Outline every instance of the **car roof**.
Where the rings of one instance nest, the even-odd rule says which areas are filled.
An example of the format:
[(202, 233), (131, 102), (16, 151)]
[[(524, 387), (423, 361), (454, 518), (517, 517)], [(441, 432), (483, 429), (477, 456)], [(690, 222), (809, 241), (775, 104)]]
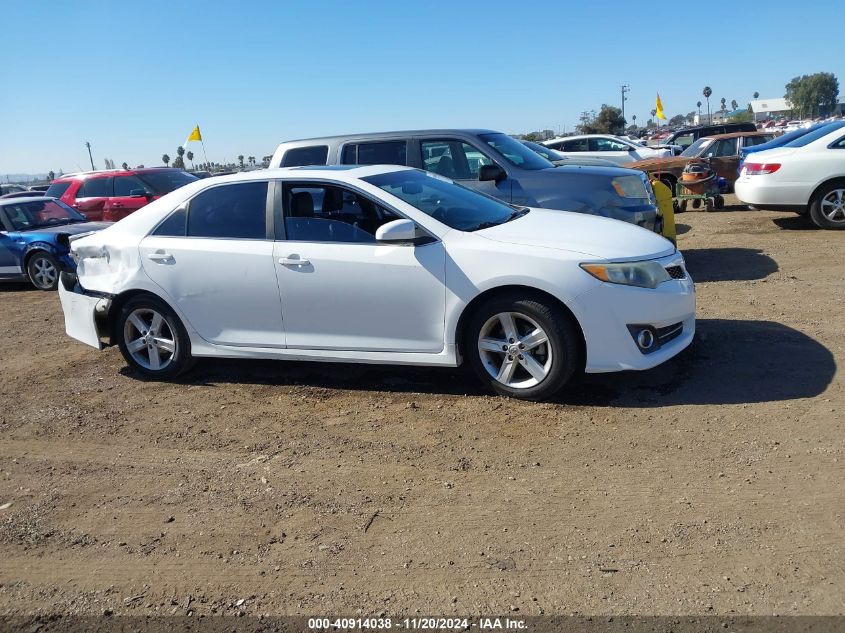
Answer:
[(768, 136), (772, 136), (771, 132), (758, 131), (756, 132), (747, 131), (741, 132), (736, 132), (724, 134), (708, 135), (701, 137), (702, 138), (712, 139), (717, 140), (734, 138), (741, 137)]
[(214, 176), (198, 181), (203, 183), (202, 189), (215, 183), (228, 182), (240, 182), (252, 180), (262, 180), (276, 178), (326, 178), (329, 174), (335, 180), (349, 181), (375, 175), (404, 171), (423, 171), (412, 167), (397, 165), (334, 165), (332, 166), (300, 166), (253, 170), (220, 176)]
[(132, 175), (140, 173), (144, 173), (160, 171), (186, 171), (179, 168), (169, 167), (147, 167), (149, 168), (126, 169), (100, 170), (77, 172), (66, 174), (56, 178), (51, 182), (63, 182), (67, 181), (100, 177), (108, 177), (118, 175)]
[(306, 141), (324, 141), (349, 140), (361, 138), (375, 139), (384, 138), (392, 138), (398, 136), (420, 136), (445, 135), (459, 133), (474, 135), (483, 134), (496, 134), (501, 133), (495, 130), (476, 128), (444, 128), (438, 129), (402, 130), (396, 131), (369, 133), (342, 134), (322, 137), (309, 137), (298, 139), (291, 139), (282, 143), (296, 143)]
[(21, 204), (34, 202), (51, 201), (56, 201), (57, 198), (50, 196), (24, 196), (26, 197), (12, 198), (0, 199), (0, 206), (8, 206), (16, 204)]

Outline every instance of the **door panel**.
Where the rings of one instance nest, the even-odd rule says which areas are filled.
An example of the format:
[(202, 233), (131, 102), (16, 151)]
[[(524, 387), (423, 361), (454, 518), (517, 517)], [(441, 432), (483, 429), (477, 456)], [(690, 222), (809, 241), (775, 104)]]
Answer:
[(419, 246), (376, 244), (278, 241), (273, 253), (281, 299), (288, 348), (412, 352), (438, 352), (443, 350), (445, 301), (445, 250), (440, 242)]
[(151, 279), (164, 290), (168, 298), (185, 316), (201, 337), (210, 342), (225, 345), (264, 347), (285, 347), (285, 339), (279, 294), (273, 257), (273, 242), (269, 240), (224, 239), (150, 236), (141, 241), (140, 254), (144, 270)]
[[(135, 176), (128, 175), (114, 177), (113, 196), (108, 199), (104, 207), (105, 220), (118, 221), (144, 206), (154, 199), (153, 191)], [(144, 191), (149, 197), (142, 195), (131, 195), (136, 192)]]
[[(17, 242), (19, 236), (14, 233), (0, 233), (0, 276), (15, 275), (21, 274), (20, 257), (21, 244)], [(0, 230), (4, 230), (4, 226), (0, 223)]]

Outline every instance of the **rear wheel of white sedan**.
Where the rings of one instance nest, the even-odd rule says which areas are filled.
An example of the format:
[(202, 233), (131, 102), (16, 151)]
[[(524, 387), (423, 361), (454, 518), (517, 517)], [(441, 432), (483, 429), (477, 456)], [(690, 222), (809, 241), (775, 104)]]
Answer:
[(174, 378), (189, 368), (192, 363), (189, 338), (179, 318), (167, 304), (153, 295), (141, 295), (130, 299), (122, 306), (118, 319), (116, 332), (120, 349), (127, 363), (136, 370), (148, 376), (160, 379)]
[(837, 181), (824, 186), (815, 197), (810, 206), (810, 217), (817, 226), (824, 229), (845, 229), (845, 181)]
[(541, 299), (525, 298), (513, 295), (493, 299), (482, 305), (470, 318), (466, 339), (466, 353), (475, 372), (485, 385), (501, 395), (530, 400), (540, 400), (550, 397), (565, 385), (576, 369), (579, 357), (578, 336), (569, 317), (559, 306)]

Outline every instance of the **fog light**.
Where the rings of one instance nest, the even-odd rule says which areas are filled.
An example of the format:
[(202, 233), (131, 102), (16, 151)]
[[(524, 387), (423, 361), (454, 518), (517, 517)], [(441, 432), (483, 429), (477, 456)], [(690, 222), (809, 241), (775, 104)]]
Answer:
[(636, 342), (639, 347), (643, 350), (647, 350), (651, 349), (655, 342), (655, 338), (653, 332), (648, 329), (643, 329), (637, 334), (636, 338)]

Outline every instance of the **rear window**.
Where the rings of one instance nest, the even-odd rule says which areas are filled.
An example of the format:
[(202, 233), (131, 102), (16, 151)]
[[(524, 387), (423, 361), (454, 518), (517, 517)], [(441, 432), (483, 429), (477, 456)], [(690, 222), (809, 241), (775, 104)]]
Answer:
[(76, 198), (111, 197), (111, 185), (112, 179), (107, 177), (100, 178), (90, 178), (84, 181), (81, 187), (77, 193)]
[(822, 127), (790, 142), (785, 144), (784, 147), (803, 147), (823, 137), (840, 128), (845, 127), (845, 121), (839, 121), (826, 126)]
[(285, 153), (281, 163), (281, 167), (320, 165), (326, 165), (328, 152), (328, 145), (322, 145), (320, 146), (315, 146), (296, 148), (292, 148)]
[(407, 165), (407, 150), (405, 141), (387, 141), (383, 142), (363, 143), (346, 145), (343, 150), (342, 159), (342, 164), (372, 165), (377, 164)]
[(67, 190), (70, 186), (71, 182), (55, 182), (50, 185), (46, 191), (45, 196), (52, 197), (60, 198)]
[(163, 170), (159, 171), (150, 171), (137, 174), (137, 177), (149, 186), (156, 195), (163, 195), (179, 188), (185, 185), (198, 180), (196, 176), (180, 170)]

